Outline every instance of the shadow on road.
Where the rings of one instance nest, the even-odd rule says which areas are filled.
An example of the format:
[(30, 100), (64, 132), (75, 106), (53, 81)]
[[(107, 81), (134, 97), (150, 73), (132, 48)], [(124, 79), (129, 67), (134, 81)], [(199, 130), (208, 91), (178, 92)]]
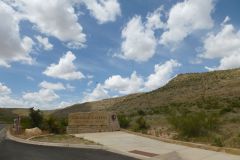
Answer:
[(0, 144), (0, 160), (137, 160), (134, 158), (128, 157), (109, 152), (103, 150), (87, 149), (68, 148), (52, 147), (44, 146), (40, 146), (25, 144), (20, 143), (9, 140), (3, 140)]

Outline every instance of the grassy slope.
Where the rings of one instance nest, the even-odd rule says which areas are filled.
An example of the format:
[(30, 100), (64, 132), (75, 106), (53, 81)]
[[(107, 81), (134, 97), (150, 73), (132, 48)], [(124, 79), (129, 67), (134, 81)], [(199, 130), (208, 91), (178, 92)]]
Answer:
[(217, 71), (214, 72), (200, 73), (182, 74), (173, 79), (166, 85), (158, 89), (148, 93), (135, 94), (127, 96), (99, 101), (80, 104), (76, 104), (61, 110), (57, 110), (54, 114), (60, 116), (67, 116), (68, 113), (79, 111), (86, 111), (107, 109), (110, 110), (128, 112), (135, 111), (139, 109), (142, 109), (154, 107), (164, 106), (168, 105), (172, 103), (187, 103), (194, 102), (211, 97), (222, 99), (226, 98), (229, 99), (240, 98), (240, 69), (233, 69), (235, 70)]
[(159, 130), (162, 132), (167, 134), (173, 131), (167, 119), (170, 109), (177, 108), (194, 114), (199, 111), (203, 111), (207, 113), (215, 113), (220, 115), (220, 125), (217, 131), (215, 131), (207, 137), (200, 137), (190, 140), (205, 143), (215, 143), (214, 140), (216, 137), (220, 137), (225, 146), (232, 147), (236, 147), (240, 148), (240, 127), (239, 129), (240, 121), (240, 69), (232, 69), (234, 70), (219, 71), (200, 73), (180, 74), (164, 86), (151, 92), (145, 93), (135, 94), (127, 96), (99, 101), (73, 105), (62, 110), (55, 111), (54, 115), (62, 117), (67, 116), (68, 113), (80, 111), (103, 110), (101, 109), (112, 110), (126, 114), (131, 119), (130, 128), (135, 126), (135, 120), (141, 116), (138, 111), (144, 111), (144, 117), (152, 128)]
[[(0, 108), (0, 122), (11, 123), (12, 123), (14, 118), (16, 118), (19, 114), (19, 116), (24, 117), (29, 115), (29, 109), (27, 108)], [(55, 111), (49, 110), (49, 111), (47, 110), (42, 112), (44, 113), (43, 114), (46, 116), (47, 116), (53, 113)]]

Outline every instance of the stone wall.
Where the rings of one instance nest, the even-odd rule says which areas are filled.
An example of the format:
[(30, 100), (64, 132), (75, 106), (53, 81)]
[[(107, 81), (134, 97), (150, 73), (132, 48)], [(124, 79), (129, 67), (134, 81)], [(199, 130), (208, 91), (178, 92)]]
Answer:
[(111, 112), (99, 111), (95, 111), (97, 112), (81, 112), (73, 113), (69, 114), (68, 121), (67, 133), (69, 134), (80, 133), (102, 132), (107, 132), (120, 130), (120, 128), (116, 114), (115, 114)]

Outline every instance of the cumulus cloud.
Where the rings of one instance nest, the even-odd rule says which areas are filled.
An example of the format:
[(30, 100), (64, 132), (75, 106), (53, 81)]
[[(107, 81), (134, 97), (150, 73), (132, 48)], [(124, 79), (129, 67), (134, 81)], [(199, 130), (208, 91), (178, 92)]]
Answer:
[(119, 75), (114, 75), (110, 77), (106, 80), (105, 81), (103, 87), (110, 90), (116, 91), (121, 94), (127, 94), (134, 93), (139, 91), (143, 84), (143, 80), (140, 76), (139, 77), (135, 71), (130, 75), (132, 76), (128, 77), (123, 77)]
[(149, 75), (146, 82), (145, 83), (145, 88), (148, 90), (152, 90), (160, 87), (166, 84), (172, 77), (173, 72), (175, 68), (177, 68), (181, 66), (182, 65), (175, 60), (171, 59), (172, 60), (167, 61), (163, 64), (156, 64), (154, 68), (154, 73)]
[(214, 23), (211, 17), (211, 13), (213, 12), (214, 8), (214, 0), (185, 0), (182, 2), (178, 3), (172, 7), (169, 13), (169, 16), (167, 21), (166, 30), (162, 35), (160, 41), (161, 44), (165, 45), (176, 44), (180, 42), (189, 35), (195, 31), (205, 29), (209, 29), (213, 27)]
[(57, 83), (52, 83), (44, 81), (39, 84), (39, 85), (41, 88), (53, 90), (65, 90), (66, 89), (63, 84), (59, 82)]
[(135, 93), (144, 91), (148, 91), (156, 89), (164, 85), (171, 79), (176, 75), (173, 75), (175, 69), (181, 66), (181, 64), (177, 61), (172, 59), (162, 64), (156, 64), (154, 69), (154, 73), (150, 74), (146, 79), (146, 80), (139, 75), (134, 71), (129, 77), (123, 77), (119, 75), (115, 75), (111, 76), (105, 80), (102, 84), (98, 84), (95, 89), (91, 92), (89, 92), (85, 93), (85, 95), (83, 99), (84, 102), (89, 101), (99, 100), (111, 97), (110, 95), (114, 92), (114, 94), (117, 93), (117, 95), (123, 95)]
[(60, 102), (57, 108), (57, 109), (61, 109), (72, 105), (75, 103), (63, 101), (61, 102)]
[(76, 67), (73, 62), (76, 58), (76, 56), (70, 51), (69, 51), (62, 57), (61, 57), (58, 64), (52, 64), (48, 67), (47, 68), (43, 73), (44, 74), (51, 77), (67, 80), (73, 80), (80, 79), (84, 78), (84, 75), (79, 71), (77, 71)]
[(222, 22), (222, 27), (220, 31), (219, 32), (215, 34), (210, 32), (204, 40), (203, 53), (199, 54), (199, 57), (207, 59), (220, 59), (220, 63), (219, 66), (215, 67), (206, 67), (210, 70), (219, 70), (235, 68), (240, 67), (240, 30), (237, 31), (233, 25), (231, 24), (226, 24), (227, 21), (230, 21), (225, 19), (223, 23)]
[(34, 62), (29, 54), (31, 52), (33, 43), (32, 39), (26, 36), (21, 39), (19, 32), (19, 24), (18, 26), (19, 21), (17, 13), (8, 5), (0, 0), (0, 21), (2, 22), (0, 25), (0, 66), (9, 67), (10, 67), (10, 62), (17, 62), (17, 61), (25, 63), (31, 64)]
[(50, 102), (51, 102), (59, 98), (59, 97), (53, 90), (47, 89), (43, 89), (43, 88), (41, 89), (37, 92), (28, 92), (23, 94), (23, 99), (28, 101), (41, 103)]
[(105, 89), (104, 88), (101, 84), (97, 84), (96, 88), (91, 92), (89, 93), (85, 93), (84, 97), (82, 101), (83, 102), (94, 101), (103, 99), (108, 98), (110, 98), (109, 94), (108, 96), (108, 91)]
[(147, 19), (146, 28), (154, 30), (159, 29), (165, 28), (166, 26), (166, 24), (160, 19), (162, 18), (163, 6), (161, 6), (158, 8), (153, 12), (152, 13), (148, 13), (147, 17), (146, 17)]
[(5, 85), (0, 82), (0, 107), (9, 108), (16, 107), (14, 108), (18, 107), (22, 107), (26, 106), (23, 100), (21, 99), (13, 98), (11, 95), (12, 91), (11, 90), (8, 86)]
[(3, 96), (1, 96), (0, 99), (0, 107), (7, 108), (22, 108), (27, 107), (27, 106), (22, 99), (13, 98), (7, 95)]
[(98, 23), (102, 24), (111, 21), (115, 21), (117, 17), (121, 15), (121, 10), (120, 5), (117, 0), (79, 0), (79, 1), (84, 3), (89, 11), (90, 11), (91, 15), (98, 20)]
[(42, 46), (44, 49), (45, 50), (52, 50), (53, 49), (53, 45), (50, 43), (48, 38), (46, 37), (39, 36), (35, 36), (35, 37), (37, 40), (41, 48)]
[(0, 82), (0, 95), (7, 95), (11, 93), (11, 89), (9, 88), (5, 85)]
[(86, 40), (86, 36), (83, 32), (83, 28), (82, 27), (78, 22), (78, 17), (71, 2), (72, 1), (64, 0), (50, 0), (52, 1), (44, 0), (30, 0), (32, 1), (26, 0), (16, 0), (16, 1), (18, 5), (18, 9), (21, 13), (24, 18), (35, 24), (39, 31), (45, 34), (53, 36), (57, 38), (62, 41), (67, 43), (69, 47), (78, 48), (79, 48), (85, 45), (84, 44)]
[(162, 13), (161, 15), (163, 8), (161, 7), (157, 9), (152, 13), (148, 13), (147, 17), (145, 18), (147, 19), (145, 23), (142, 22), (142, 20), (141, 16), (134, 16), (126, 25), (123, 29), (122, 32), (122, 37), (123, 41), (121, 45), (121, 52), (120, 57), (125, 59), (134, 60), (138, 62), (143, 62), (149, 60), (155, 53), (156, 48), (157, 44), (157, 40), (153, 32), (157, 29), (164, 28), (165, 25), (161, 20)]
[(124, 28), (122, 32), (122, 36), (123, 40), (121, 47), (121, 50), (124, 58), (127, 59), (134, 60), (140, 62), (146, 61), (152, 57), (154, 55), (157, 43), (155, 38), (154, 33), (151, 29), (146, 29), (142, 22), (141, 17), (139, 16), (134, 16), (128, 23)]

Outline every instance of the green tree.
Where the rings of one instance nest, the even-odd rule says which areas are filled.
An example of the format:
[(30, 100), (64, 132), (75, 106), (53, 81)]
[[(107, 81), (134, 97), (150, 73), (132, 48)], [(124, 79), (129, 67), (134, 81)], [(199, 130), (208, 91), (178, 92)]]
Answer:
[(118, 114), (118, 120), (121, 128), (128, 128), (130, 123), (130, 119), (125, 115), (124, 114), (120, 114), (119, 116)]
[(43, 121), (43, 117), (42, 112), (38, 109), (39, 110), (34, 110), (34, 108), (30, 108), (30, 112), (29, 115), (30, 119), (31, 127), (36, 127), (41, 128), (42, 126)]

